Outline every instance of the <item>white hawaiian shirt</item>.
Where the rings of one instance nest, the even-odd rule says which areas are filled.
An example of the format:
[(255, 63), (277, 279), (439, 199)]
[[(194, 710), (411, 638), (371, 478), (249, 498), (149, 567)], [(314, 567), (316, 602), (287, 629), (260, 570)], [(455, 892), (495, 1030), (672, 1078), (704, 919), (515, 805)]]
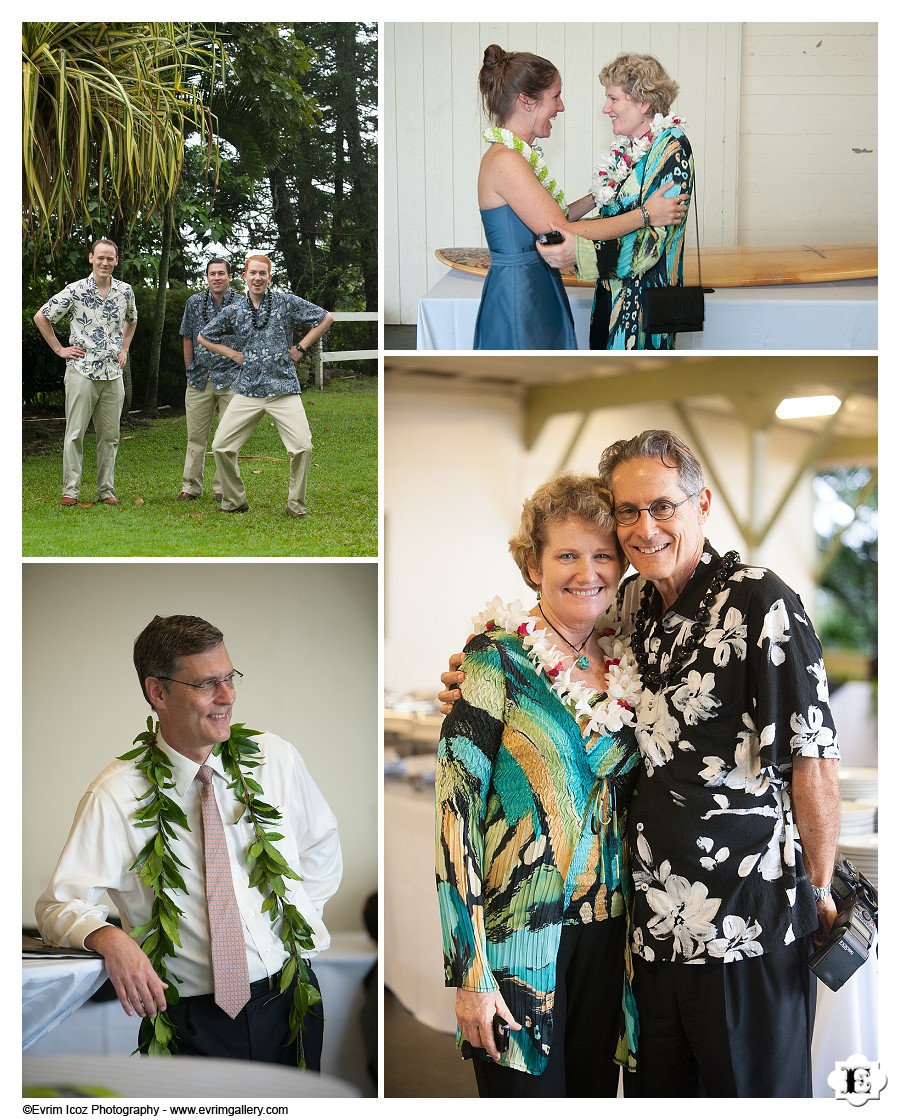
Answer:
[(266, 294), (271, 293), (270, 315), (265, 320), (264, 303), (254, 317), (249, 296), (243, 296), (222, 309), (216, 317), (200, 331), (204, 338), (217, 343), (223, 343), (228, 335), (236, 335), (237, 343), (227, 343), (245, 354), (231, 387), (236, 394), (253, 397), (262, 397), (297, 394), (301, 391), (295, 368), (288, 352), (293, 344), (293, 327), (302, 325), (316, 326), (328, 315), (325, 310), (291, 293), (269, 289)]
[(69, 346), (81, 346), (85, 352), (83, 358), (66, 360), (67, 372), (74, 371), (92, 380), (113, 380), (123, 376), (117, 357), (124, 346), (124, 323), (137, 321), (137, 312), (133, 290), (129, 284), (112, 278), (108, 296), (101, 296), (92, 275), (70, 284), (63, 291), (52, 296), (40, 310), (52, 324), (66, 317), (70, 320)]
[[(798, 595), (768, 569), (738, 564), (713, 604), (702, 642), (684, 666), (658, 690), (645, 689), (637, 711), (636, 733), (643, 762), (628, 819), (635, 893), (633, 950), (645, 960), (693, 963), (736, 961), (779, 949), (817, 928), (815, 900), (803, 865), (790, 794), (793, 756), (840, 758), (830, 707), (821, 646)], [(651, 665), (665, 673), (672, 653), (688, 636), (720, 558), (707, 542), (700, 563), (678, 600), (665, 612), (655, 591), (645, 643)], [(634, 576), (619, 591), (621, 617), (628, 620), (637, 609), (644, 583)]]

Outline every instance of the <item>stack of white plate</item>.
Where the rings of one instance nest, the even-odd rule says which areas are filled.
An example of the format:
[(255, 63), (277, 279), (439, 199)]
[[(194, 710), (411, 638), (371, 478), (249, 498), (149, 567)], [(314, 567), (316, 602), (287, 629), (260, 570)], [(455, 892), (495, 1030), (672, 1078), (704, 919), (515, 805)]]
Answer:
[(858, 836), (846, 836), (842, 834), (839, 840), (839, 848), (840, 854), (854, 864), (863, 875), (877, 888), (878, 882), (878, 835)]
[(870, 835), (876, 832), (877, 803), (858, 800), (849, 801), (844, 799), (841, 808), (841, 835), (852, 836)]
[(839, 778), (843, 799), (848, 800), (858, 800), (878, 803), (878, 768), (861, 768), (839, 768)]

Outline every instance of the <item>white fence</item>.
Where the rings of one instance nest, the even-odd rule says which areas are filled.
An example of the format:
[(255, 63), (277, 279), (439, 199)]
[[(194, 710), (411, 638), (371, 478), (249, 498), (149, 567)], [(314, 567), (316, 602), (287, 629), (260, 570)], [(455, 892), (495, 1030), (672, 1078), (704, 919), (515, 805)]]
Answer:
[[(372, 350), (328, 352), (323, 351), (321, 344), (316, 344), (313, 364), (315, 386), (320, 389), (324, 387), (324, 366), (339, 363), (339, 362), (369, 359), (377, 359), (379, 355), (378, 349)], [(377, 321), (379, 317), (375, 312), (336, 312), (332, 314), (336, 321)]]

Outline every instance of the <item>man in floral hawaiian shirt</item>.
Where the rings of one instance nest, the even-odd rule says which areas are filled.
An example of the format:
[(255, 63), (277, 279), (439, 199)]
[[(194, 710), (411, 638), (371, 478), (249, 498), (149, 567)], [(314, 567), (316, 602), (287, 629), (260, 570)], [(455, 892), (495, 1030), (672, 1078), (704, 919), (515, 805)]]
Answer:
[[(299, 518), (306, 517), (306, 482), (313, 443), (300, 396), (300, 387), (294, 364), (330, 328), (334, 318), (329, 312), (290, 293), (270, 290), (272, 262), (266, 255), (251, 255), (246, 262), (243, 276), (248, 294), (226, 306), (198, 335), (198, 341), (210, 350), (236, 362), (240, 368), (232, 385), (234, 396), (216, 432), (212, 448), (222, 485), (221, 513), (242, 513), (250, 510), (238, 465), (238, 454), (264, 414), (271, 415), (290, 458), (289, 494), (285, 514)], [(299, 343), (292, 345), (293, 327), (312, 324)], [(242, 350), (234, 349), (220, 341), (229, 334), (236, 335)]]
[(812, 939), (828, 934), (836, 913), (830, 890), (840, 824), (839, 756), (820, 644), (798, 595), (768, 569), (742, 564), (735, 552), (721, 557), (703, 535), (712, 497), (692, 451), (669, 431), (650, 431), (605, 449), (598, 472), (612, 493), (620, 543), (637, 572), (619, 588), (620, 612), (633, 626), (632, 645), (641, 668), (644, 688), (635, 726), (644, 765), (628, 816), (635, 895), (632, 947), (640, 1030), (637, 1074), (624, 1082), (630, 1096), (811, 1097), (811, 1047), (815, 979), (807, 965)]
[[(214, 414), (218, 406), (220, 421), (232, 397), (231, 384), (238, 371), (238, 366), (230, 359), (197, 344), (197, 335), (222, 309), (240, 296), (230, 288), (231, 265), (220, 257), (209, 261), (206, 268), (207, 289), (189, 297), (186, 302), (180, 332), (182, 337), (186, 375), (185, 409), (187, 433), (187, 447), (183, 475), (182, 489), (175, 500), (185, 501), (196, 500), (202, 492), (205, 456)], [(222, 500), (220, 481), (217, 473), (213, 479), (213, 489), (216, 500)], [(230, 346), (238, 339), (231, 337), (225, 340)]]
[[(631, 945), (639, 1028), (636, 1074), (624, 1076), (625, 1095), (656, 1097), (811, 1097), (811, 1056), (815, 979), (807, 964), (812, 941), (828, 934), (837, 911), (829, 894), (840, 824), (839, 756), (820, 644), (798, 595), (768, 569), (741, 564), (735, 552), (721, 557), (703, 535), (712, 498), (695, 455), (670, 431), (650, 431), (605, 449), (598, 474), (612, 492), (618, 535), (627, 559), (638, 571), (620, 587), (617, 609), (640, 666), (644, 686), (634, 725), (643, 762), (629, 813), (629, 843), (635, 896)], [(439, 698), (446, 706), (458, 697), (455, 656)]]
[[(43, 338), (55, 353), (66, 360), (65, 388), (66, 420), (63, 455), (63, 506), (76, 506), (81, 486), (84, 436), (89, 424), (93, 419), (96, 437), (98, 500), (109, 505), (119, 505), (115, 495), (114, 474), (124, 394), (122, 374), (137, 321), (134, 293), (129, 284), (113, 279), (113, 271), (118, 263), (117, 246), (109, 239), (99, 239), (92, 247), (88, 257), (93, 270), (91, 276), (71, 284), (49, 300), (34, 316), (34, 321)], [(63, 318), (70, 319), (69, 346), (62, 346), (52, 325)]]

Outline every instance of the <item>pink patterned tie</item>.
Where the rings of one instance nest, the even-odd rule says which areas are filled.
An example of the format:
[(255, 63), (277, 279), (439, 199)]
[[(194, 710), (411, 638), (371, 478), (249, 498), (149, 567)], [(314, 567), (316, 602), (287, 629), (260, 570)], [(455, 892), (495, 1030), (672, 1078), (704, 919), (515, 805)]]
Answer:
[(196, 775), (201, 783), (201, 805), (204, 841), (206, 890), (209, 915), (210, 940), (215, 1002), (233, 1020), (249, 1000), (250, 992), (245, 942), (241, 918), (235, 894), (227, 845), (213, 787), (214, 771), (204, 764)]

